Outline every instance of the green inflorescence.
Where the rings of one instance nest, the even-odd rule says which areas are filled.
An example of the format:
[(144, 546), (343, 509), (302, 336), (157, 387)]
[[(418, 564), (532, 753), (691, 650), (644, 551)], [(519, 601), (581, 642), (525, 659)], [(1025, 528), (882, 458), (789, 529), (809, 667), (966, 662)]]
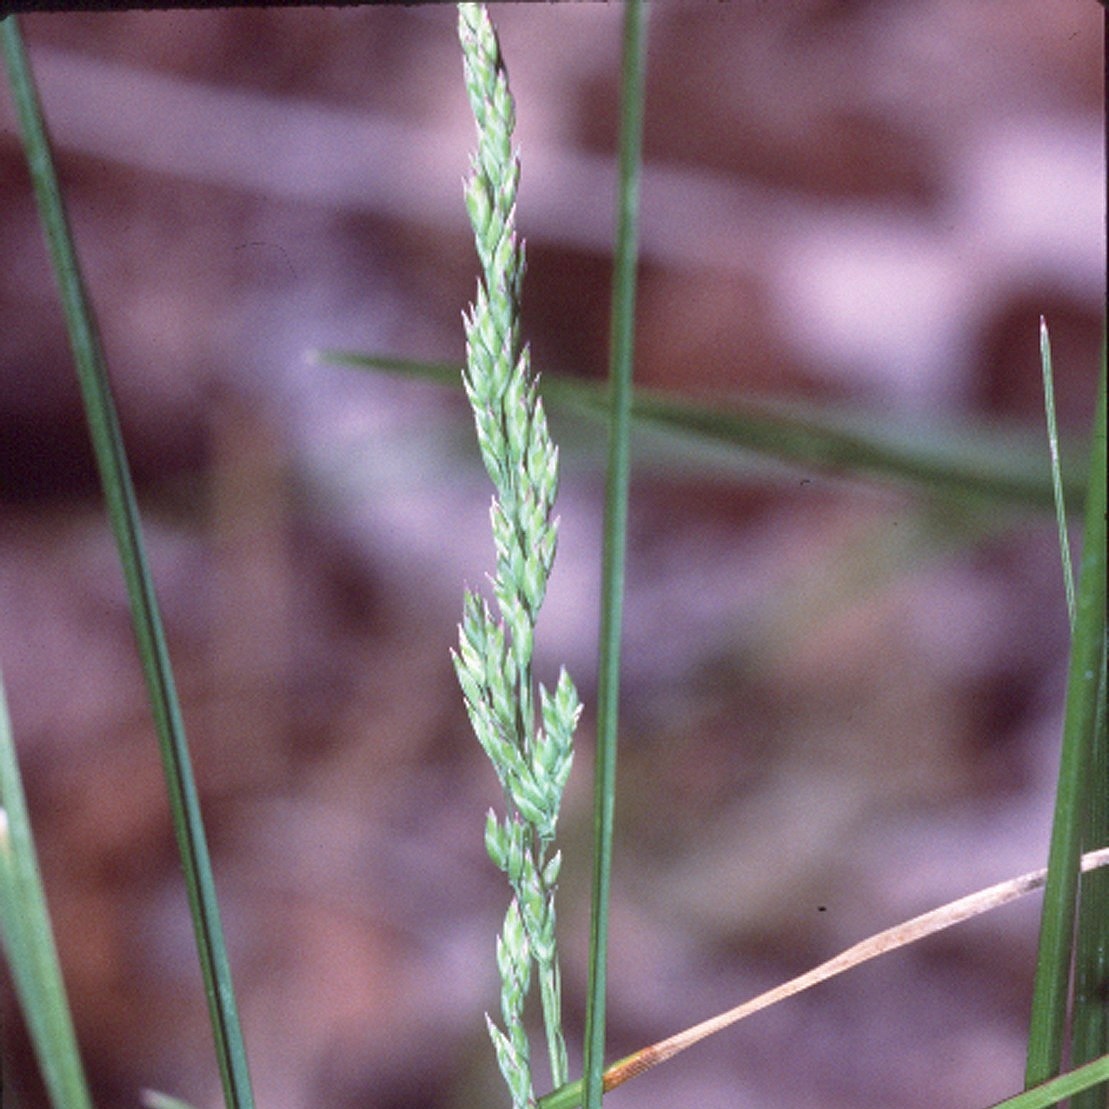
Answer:
[(480, 452), (496, 490), (490, 512), (497, 564), (492, 580), (497, 616), (482, 597), (467, 590), (455, 666), (474, 731), (495, 769), (505, 795), (505, 814), (487, 814), (485, 841), (491, 859), (507, 875), (513, 894), (497, 944), (503, 1029), (486, 1017), (498, 1062), (517, 1109), (535, 1104), (529, 1045), (522, 1017), (533, 974), (538, 978), (553, 1085), (568, 1081), (567, 1053), (561, 1027), (561, 989), (556, 940), (554, 899), (561, 858), (553, 846), (558, 813), (572, 761), (572, 735), (582, 708), (572, 681), (563, 669), (553, 692), (538, 686), (538, 721), (532, 672), (534, 630), (555, 556), (558, 521), (552, 516), (558, 483), (558, 457), (530, 368), (529, 348), (520, 341), (520, 292), (525, 267), (523, 245), (515, 234), (515, 209), (520, 164), (511, 144), (516, 114), (496, 34), (483, 5), (459, 4), (459, 30), (467, 91), (477, 125), (478, 144), (464, 192), (482, 269), (474, 304), (464, 317), (468, 363), (462, 378), (473, 409)]

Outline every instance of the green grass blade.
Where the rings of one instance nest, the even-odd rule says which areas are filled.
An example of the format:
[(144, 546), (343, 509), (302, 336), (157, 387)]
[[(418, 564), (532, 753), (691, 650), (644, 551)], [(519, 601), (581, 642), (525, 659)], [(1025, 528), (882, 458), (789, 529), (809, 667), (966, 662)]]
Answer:
[(254, 1105), (199, 805), (160, 616), (142, 542), (138, 511), (101, 348), (74, 250), (40, 106), (16, 19), (8, 16), (2, 24), (4, 50), (36, 197), (60, 291), (97, 463), (127, 587), (135, 631), (158, 736), (178, 846), (183, 865), (225, 1097), (234, 1109)]
[(3, 683), (0, 678), (0, 938), (7, 953), (14, 982), (46, 1088), (53, 1105), (65, 1109), (85, 1109), (91, 1105), (53, 937), (14, 746)]
[[(631, 418), (637, 428), (652, 428), (690, 447), (717, 449), (721, 454), (751, 451), (791, 464), (837, 473), (912, 484), (928, 492), (1039, 510), (1050, 509), (1054, 502), (1050, 469), (1042, 455), (1042, 440), (1032, 435), (1008, 436), (986, 428), (963, 431), (924, 432), (917, 426), (899, 427), (885, 416), (881, 421), (861, 414), (837, 414), (795, 402), (724, 401), (710, 404), (634, 388), (631, 403)], [(321, 362), (382, 371), (460, 388), (460, 365), (424, 362), (329, 349), (315, 354)], [(547, 373), (539, 383), (545, 404), (566, 407), (599, 420), (607, 419), (609, 395), (605, 388), (589, 382), (556, 378)], [(1061, 473), (1064, 494), (1073, 505), (1085, 498), (1085, 474), (1076, 472), (1064, 457)]]
[(621, 632), (630, 463), (630, 425), (638, 248), (638, 221), (646, 62), (646, 14), (641, 0), (629, 0), (625, 6), (619, 169), (618, 220), (616, 234), (610, 348), (609, 458), (607, 475), (601, 610), (596, 767), (594, 787), (594, 853), (588, 989), (584, 1047), (584, 1109), (599, 1109), (602, 1101), (602, 1078), (604, 1067), (607, 942), (615, 796)]
[(1092, 764), (1102, 655), (1104, 650), (1106, 587), (1106, 375), (1104, 358), (1102, 363), (1091, 452), (1089, 490), (1085, 507), (1082, 559), (1076, 598), (1076, 614), (1068, 676), (1062, 747), (1028, 1040), (1026, 1083), (1030, 1088), (1058, 1074), (1062, 1066), (1080, 853), (1086, 828), (1089, 776)]
[[(1085, 872), (1080, 879), (1079, 922), (1076, 950), (1071, 1055), (1071, 1066), (1078, 1066), (1109, 1052), (1109, 998), (1105, 995), (1109, 985), (1109, 875)], [(1106, 643), (1103, 637), (1098, 700), (1095, 721), (1095, 734), (1089, 805), (1087, 843), (1092, 844), (1109, 844), (1109, 742), (1106, 717)], [(1072, 1098), (1071, 1109), (1105, 1109), (1104, 1092), (1091, 1091)]]
[[(1076, 1067), (1109, 1052), (1109, 1000), (1106, 995), (1109, 984), (1109, 876), (1084, 873), (1080, 879), (1078, 933), (1076, 941), (1075, 974), (1070, 1063)], [(1085, 845), (1109, 844), (1109, 726), (1106, 715), (1107, 685), (1107, 641), (1103, 635), (1098, 697), (1096, 710)], [(1104, 1091), (1090, 1091), (1072, 1097), (1071, 1109), (1105, 1109)]]
[(1060, 459), (1054, 397), (1053, 370), (1049, 334), (1045, 318), (1040, 316), (1040, 346), (1046, 420), (1051, 460), (1051, 473), (1063, 571), (1064, 588), (1070, 625), (1073, 633), (1075, 614), (1073, 568), (1070, 549)]
[(990, 1109), (1041, 1109), (1058, 1104), (1063, 1098), (1089, 1091), (1097, 1100), (1094, 1104), (1105, 1105), (1105, 1091), (1098, 1089), (1109, 1081), (1109, 1055), (1104, 1055), (1095, 1060), (1017, 1095), (994, 1104)]

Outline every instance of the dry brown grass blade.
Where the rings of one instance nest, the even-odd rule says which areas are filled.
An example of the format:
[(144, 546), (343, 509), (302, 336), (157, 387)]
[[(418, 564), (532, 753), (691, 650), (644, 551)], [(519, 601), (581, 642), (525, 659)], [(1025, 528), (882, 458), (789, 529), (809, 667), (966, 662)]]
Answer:
[[(607, 1092), (717, 1032), (759, 1011), (799, 993), (873, 958), (1015, 900), (1044, 886), (1047, 870), (1041, 869), (997, 884), (944, 905), (865, 939), (809, 971), (738, 1006), (635, 1053), (616, 1063), (605, 1072), (604, 1087)], [(1082, 858), (1082, 870), (1087, 871), (1109, 864), (1109, 847), (1085, 854)]]

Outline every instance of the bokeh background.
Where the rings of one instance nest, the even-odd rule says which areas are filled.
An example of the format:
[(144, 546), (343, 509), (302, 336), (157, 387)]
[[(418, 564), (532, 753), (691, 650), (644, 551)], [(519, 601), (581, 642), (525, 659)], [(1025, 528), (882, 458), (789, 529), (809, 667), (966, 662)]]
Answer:
[[(120, 404), (201, 788), (259, 1104), (270, 1109), (468, 1109), (505, 1103), (481, 1015), (498, 1007), (493, 945), (507, 896), (482, 847), (483, 811), (498, 800), (495, 778), (470, 734), (448, 657), (464, 587), (491, 568), (487, 485), (460, 393), (311, 362), (310, 349), (337, 346), (415, 358), (462, 360), (461, 311), (473, 294), (476, 265), (460, 192), (472, 136), (450, 6), (403, 7), (40, 14), (22, 20)], [(900, 919), (1045, 861), (1068, 634), (1052, 519), (997, 509), (972, 518), (908, 490), (669, 449), (638, 439), (631, 517), (609, 1023), (613, 1058), (741, 1001)], [(637, 381), (692, 396), (797, 398), (869, 414), (874, 424), (1042, 427), (1037, 316), (1050, 320), (1063, 434), (1080, 445), (1091, 418), (1105, 294), (1102, 8), (1091, 0), (667, 3), (651, 11)], [(148, 1085), (208, 1107), (220, 1104), (183, 889), (122, 585), (93, 470), (60, 313), (6, 91), (0, 115), (0, 655), (79, 1033), (100, 1106), (133, 1106)], [(1030, 901), (960, 927), (762, 1014), (606, 1098), (606, 1105), (840, 1109), (978, 1107), (1019, 1089), (1038, 917)], [(600, 378), (605, 372), (621, 20), (619, 4), (494, 5), (518, 103), (526, 331), (543, 374)], [(577, 1068), (586, 970), (592, 729), (603, 481), (599, 432), (553, 411), (563, 456), (561, 549), (537, 645), (541, 676), (566, 661), (588, 705), (562, 823), (565, 1005)], [(2, 1024), (12, 1104), (41, 1105), (6, 982)]]

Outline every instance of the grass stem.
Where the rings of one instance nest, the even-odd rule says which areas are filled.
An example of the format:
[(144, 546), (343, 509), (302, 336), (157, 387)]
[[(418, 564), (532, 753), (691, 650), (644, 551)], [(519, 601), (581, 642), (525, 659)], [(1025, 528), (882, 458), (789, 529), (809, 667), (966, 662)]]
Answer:
[(39, 99), (15, 16), (0, 21), (5, 55), (34, 190), (60, 292), (96, 460), (128, 592), (133, 623), (156, 726), (178, 848), (182, 861), (225, 1098), (230, 1109), (251, 1109), (253, 1099), (200, 808), (161, 619), (144, 548), (137, 505), (103, 353), (75, 251)]
[[(1080, 880), (1077, 936), (1075, 946), (1074, 991), (1072, 1019), (1070, 1065), (1076, 1067), (1109, 1052), (1109, 871), (1083, 872)], [(1106, 717), (1107, 685), (1106, 638), (1102, 635), (1099, 681), (1089, 772), (1090, 785), (1087, 804), (1084, 851), (1109, 845), (1109, 730)], [(1075, 1094), (1070, 1109), (1104, 1109), (1106, 1103), (1105, 1091), (1093, 1090)], [(1105, 352), (1103, 347), (1103, 373)]]
[(630, 426), (638, 249), (638, 222), (646, 64), (646, 12), (641, 0), (630, 0), (625, 4), (619, 155), (618, 223), (616, 232), (610, 348), (609, 449), (605, 510), (598, 685), (598, 711), (594, 790), (594, 851), (588, 987), (584, 1051), (584, 1104), (587, 1109), (599, 1109), (603, 1095), (607, 949), (616, 779), (620, 654), (630, 461)]

